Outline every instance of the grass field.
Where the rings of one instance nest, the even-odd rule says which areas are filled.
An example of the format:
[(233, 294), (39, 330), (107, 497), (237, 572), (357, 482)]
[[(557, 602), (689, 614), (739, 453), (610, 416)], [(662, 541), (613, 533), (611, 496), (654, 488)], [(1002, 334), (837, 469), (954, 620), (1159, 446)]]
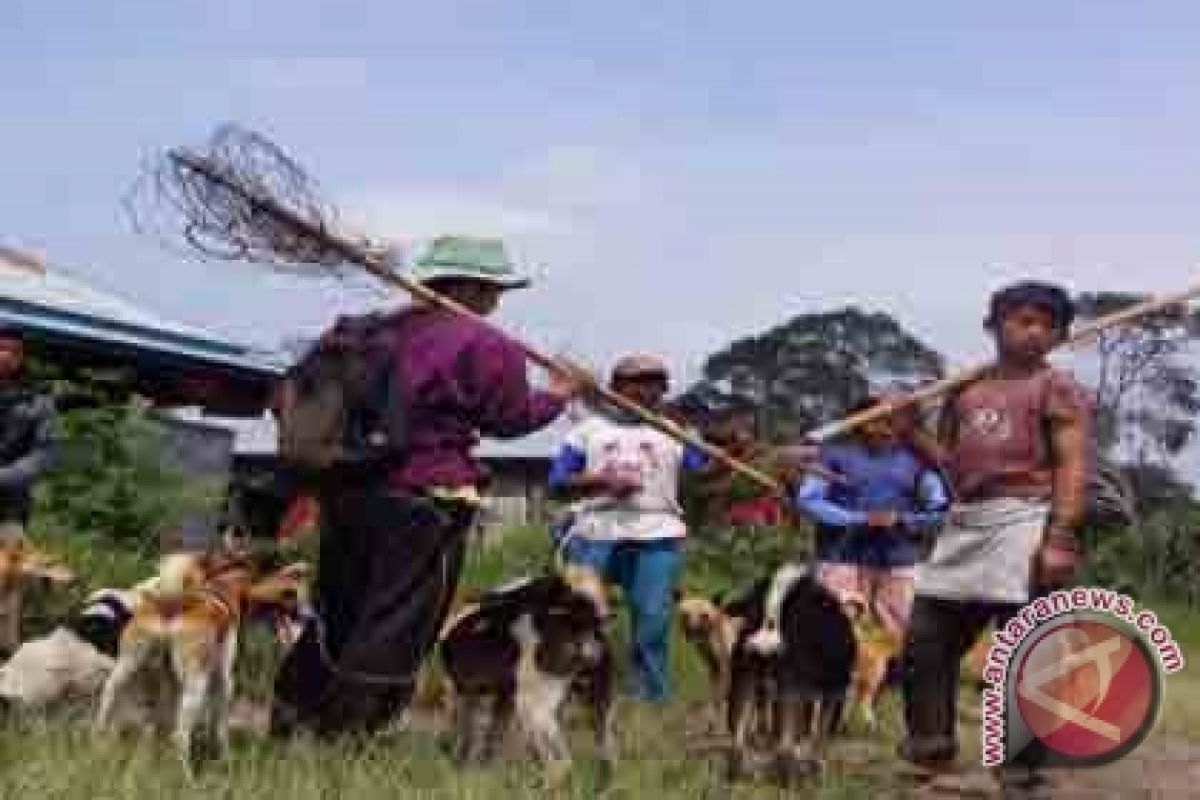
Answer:
[[(195, 785), (187, 785), (168, 744), (117, 737), (95, 738), (88, 729), (85, 716), (65, 715), (47, 720), (10, 720), (0, 728), (0, 798), (40, 798), (68, 800), (114, 800), (118, 798), (250, 798), (300, 800), (336, 798), (456, 797), (460, 798), (544, 797), (539, 770), (519, 760), (481, 769), (461, 770), (445, 757), (438, 732), (419, 727), (378, 739), (362, 749), (296, 742), (283, 746), (244, 734), (236, 737), (231, 761), (207, 766)], [(717, 710), (699, 659), (681, 642), (673, 652), (678, 697), (662, 709), (623, 703), (618, 714), (621, 763), (605, 796), (613, 798), (783, 797), (783, 793), (769, 786), (740, 785), (731, 789), (723, 779)], [(903, 796), (892, 754), (899, 730), (899, 701), (893, 694), (884, 700), (882, 731), (870, 737), (854, 732), (833, 749), (829, 774), (806, 796), (832, 798)], [(548, 561), (544, 532), (529, 531), (512, 533), (501, 545), (473, 550), (465, 580), (470, 587), (482, 587), (541, 568)], [(1160, 740), (1200, 740), (1200, 685), (1191, 666), (1169, 680)], [(133, 556), (100, 556), (78, 542), (70, 548), (73, 561), (100, 586), (106, 581), (126, 582), (146, 569), (144, 560)], [(241, 693), (259, 701), (267, 697), (274, 658), (261, 636), (251, 638), (239, 668)], [(577, 768), (568, 794), (579, 798), (597, 795), (590, 743), (581, 726), (574, 725)], [(1192, 614), (1156, 606), (1191, 658), (1200, 659), (1200, 625)], [(723, 580), (718, 571), (699, 564), (688, 580), (710, 590)], [(976, 747), (973, 734), (963, 737), (968, 749)], [(62, 606), (68, 600), (59, 597), (51, 606)]]

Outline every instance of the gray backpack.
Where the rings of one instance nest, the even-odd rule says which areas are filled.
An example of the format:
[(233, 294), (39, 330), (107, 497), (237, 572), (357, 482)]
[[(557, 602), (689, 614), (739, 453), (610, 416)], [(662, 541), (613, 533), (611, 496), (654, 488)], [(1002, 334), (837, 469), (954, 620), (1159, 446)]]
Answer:
[(279, 456), (284, 465), (303, 472), (324, 473), (341, 470), (367, 470), (402, 460), (408, 444), (408, 415), (395, 365), (393, 345), (399, 324), (396, 315), (371, 314), (362, 316), (343, 316), (285, 376), (280, 385), (276, 405), (279, 434)]

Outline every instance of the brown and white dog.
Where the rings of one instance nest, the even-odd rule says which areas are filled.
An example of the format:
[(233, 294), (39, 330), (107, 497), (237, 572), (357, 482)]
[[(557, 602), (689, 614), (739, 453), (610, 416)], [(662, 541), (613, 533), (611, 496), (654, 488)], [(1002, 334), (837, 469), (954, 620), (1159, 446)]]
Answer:
[(876, 731), (878, 727), (876, 707), (886, 682), (889, 666), (902, 653), (905, 641), (903, 636), (889, 630), (880, 624), (872, 612), (868, 600), (859, 594), (841, 597), (843, 607), (851, 621), (855, 637), (855, 658), (851, 681), (851, 713), (859, 717), (870, 732)]
[(24, 594), (30, 584), (37, 581), (45, 581), (55, 584), (67, 584), (74, 581), (75, 576), (58, 558), (40, 550), (23, 538), (0, 539), (0, 649), (16, 650), (21, 640), (21, 616)]
[(0, 588), (6, 589), (22, 581), (44, 579), (56, 583), (68, 583), (74, 580), (75, 576), (57, 557), (40, 550), (24, 539), (0, 540)]
[(158, 591), (147, 594), (137, 606), (121, 637), (116, 663), (103, 689), (96, 719), (97, 729), (108, 728), (129, 684), (147, 668), (170, 672), (179, 688), (173, 736), (187, 775), (192, 775), (194, 734), (205, 722), (221, 756), (228, 750), (228, 717), (234, 690), (233, 680), (239, 628), (252, 614), (299, 619), (307, 610), (309, 567), (301, 562), (262, 575), (246, 557), (171, 556), (164, 561)]
[(572, 757), (558, 715), (570, 692), (581, 690), (593, 715), (595, 734), (605, 769), (611, 768), (615, 755), (612, 722), (614, 695), (614, 659), (605, 628), (611, 615), (605, 584), (593, 571), (568, 565), (553, 574), (516, 582), (496, 589), (465, 608), (445, 626), (440, 646), (441, 663), (453, 691), (457, 759), (464, 762), (485, 760), (495, 753), (514, 717), (525, 740), (546, 767), (548, 784), (557, 785), (568, 776)]

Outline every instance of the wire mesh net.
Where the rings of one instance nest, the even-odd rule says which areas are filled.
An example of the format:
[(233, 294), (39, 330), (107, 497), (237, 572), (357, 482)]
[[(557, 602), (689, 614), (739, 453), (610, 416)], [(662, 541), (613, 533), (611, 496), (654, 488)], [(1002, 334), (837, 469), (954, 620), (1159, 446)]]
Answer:
[(153, 234), (166, 243), (207, 257), (267, 265), (276, 269), (303, 274), (339, 274), (339, 268), (360, 256), (375, 252), (368, 241), (352, 241), (340, 233), (336, 207), (323, 197), (315, 180), (279, 146), (259, 133), (229, 123), (218, 128), (203, 147), (172, 149), (149, 165), (127, 198), (126, 206), (137, 230)]

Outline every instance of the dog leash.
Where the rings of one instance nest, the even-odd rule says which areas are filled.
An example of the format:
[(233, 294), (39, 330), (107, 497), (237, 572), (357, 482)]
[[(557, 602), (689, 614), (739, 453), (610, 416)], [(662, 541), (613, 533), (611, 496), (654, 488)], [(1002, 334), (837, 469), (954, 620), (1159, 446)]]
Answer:
[(579, 536), (574, 525), (570, 525), (557, 540), (553, 554), (553, 563), (557, 566), (564, 564), (568, 547), (573, 540)]
[[(324, 668), (338, 678), (350, 682), (378, 686), (401, 687), (415, 687), (417, 683), (417, 675), (394, 676), (347, 669), (339, 665), (336, 659), (329, 650), (325, 624), (319, 613), (313, 609), (302, 616), (306, 623), (312, 625), (314, 638), (320, 660)], [(448, 571), (446, 563), (447, 556), (444, 552), (440, 559), (443, 585), (445, 585)], [(420, 673), (420, 665), (416, 672)]]
[(319, 614), (312, 612), (306, 616), (306, 622), (312, 625), (319, 656), (323, 667), (338, 678), (351, 682), (379, 686), (403, 687), (415, 686), (418, 679), (414, 676), (402, 676), (386, 675), (346, 669), (340, 666), (329, 651), (324, 623)]

